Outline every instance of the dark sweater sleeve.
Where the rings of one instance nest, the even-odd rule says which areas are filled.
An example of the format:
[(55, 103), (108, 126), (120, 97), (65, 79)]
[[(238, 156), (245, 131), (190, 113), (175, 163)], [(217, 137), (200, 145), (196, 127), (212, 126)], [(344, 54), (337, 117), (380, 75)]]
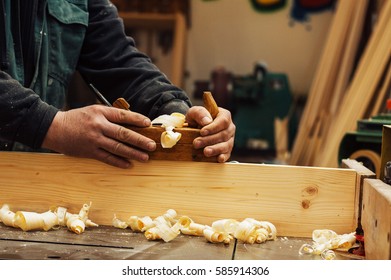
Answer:
[(3, 140), (21, 143), (35, 149), (40, 148), (46, 134), (58, 109), (49, 105), (41, 100), (38, 95), (31, 90), (23, 87), (20, 83), (12, 78), (4, 72), (0, 70), (0, 138)]
[(107, 0), (89, 0), (89, 24), (79, 61), (78, 70), (85, 79), (87, 83), (93, 83), (112, 104), (118, 97), (123, 97), (129, 102), (132, 111), (136, 111), (152, 118), (162, 114), (168, 114), (174, 112), (178, 112), (185, 113), (191, 105), (190, 99), (183, 90), (173, 85), (167, 78), (151, 61), (146, 55), (142, 53), (136, 48), (134, 40), (126, 36), (122, 20), (118, 16), (117, 9)]

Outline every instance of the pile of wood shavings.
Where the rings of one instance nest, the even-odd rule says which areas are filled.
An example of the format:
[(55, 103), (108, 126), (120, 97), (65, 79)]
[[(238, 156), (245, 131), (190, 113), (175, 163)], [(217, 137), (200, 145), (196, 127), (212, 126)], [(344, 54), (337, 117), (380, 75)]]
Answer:
[(91, 204), (84, 204), (79, 213), (77, 214), (70, 214), (65, 207), (57, 207), (52, 210), (48, 210), (47, 212), (41, 213), (22, 211), (12, 212), (8, 204), (4, 204), (0, 209), (0, 221), (7, 226), (23, 229), (23, 231), (40, 230), (47, 231), (51, 229), (55, 229), (65, 225), (69, 230), (78, 234), (83, 233), (86, 227), (95, 227), (99, 226), (88, 218), (89, 210), (91, 206)]
[(259, 221), (252, 218), (246, 218), (240, 222), (234, 219), (223, 219), (213, 222), (211, 226), (200, 224), (195, 222), (190, 218), (186, 216), (182, 216), (178, 217), (177, 212), (170, 208), (166, 213), (153, 219), (149, 216), (141, 217), (131, 215), (127, 221), (123, 221), (119, 219), (114, 214), (113, 223), (114, 227), (125, 229), (128, 228), (136, 232), (143, 232), (145, 236), (148, 240), (156, 240), (161, 239), (168, 243), (180, 234), (198, 236), (204, 236), (207, 241), (214, 243), (221, 243), (228, 244), (235, 238), (245, 243), (253, 244), (254, 243), (262, 243), (268, 240), (275, 240), (277, 235), (276, 227), (272, 223), (265, 221)]
[(328, 229), (320, 229), (318, 230), (314, 230), (312, 234), (313, 244), (303, 244), (299, 250), (299, 254), (302, 255), (310, 254), (315, 255), (320, 255), (323, 259), (328, 260), (332, 260), (336, 258), (335, 252), (332, 250), (339, 249), (349, 250), (356, 242), (355, 232), (339, 235), (333, 231)]

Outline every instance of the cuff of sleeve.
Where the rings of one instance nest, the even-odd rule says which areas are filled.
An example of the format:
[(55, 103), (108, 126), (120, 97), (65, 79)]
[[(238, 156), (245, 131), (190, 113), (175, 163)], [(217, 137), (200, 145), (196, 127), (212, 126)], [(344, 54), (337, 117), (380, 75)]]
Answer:
[(189, 109), (191, 107), (185, 101), (178, 99), (174, 99), (169, 102), (162, 105), (159, 109), (156, 116), (154, 117), (160, 116), (158, 115), (168, 114), (168, 115), (175, 112), (184, 114), (185, 115)]
[(16, 137), (16, 141), (24, 144), (34, 149), (40, 148), (48, 130), (53, 120), (59, 109), (39, 100), (36, 104), (29, 109), (30, 113), (26, 115), (25, 119), (23, 123), (19, 129)]

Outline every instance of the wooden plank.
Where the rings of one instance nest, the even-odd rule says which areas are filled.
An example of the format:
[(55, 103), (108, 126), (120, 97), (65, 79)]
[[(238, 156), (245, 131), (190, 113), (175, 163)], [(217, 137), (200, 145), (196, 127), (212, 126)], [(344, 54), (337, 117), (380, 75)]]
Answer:
[(289, 122), (290, 118), (288, 117), (283, 118), (285, 119), (275, 118), (274, 121), (274, 139), (276, 154), (276, 160), (279, 162), (286, 162), (289, 152), (289, 139), (288, 141), (289, 135)]
[(346, 133), (355, 129), (357, 120), (364, 117), (369, 103), (382, 76), (390, 57), (391, 51), (391, 30), (390, 26), (391, 22), (390, 18), (391, 12), (391, 2), (387, 1), (372, 35), (361, 58), (350, 87), (344, 97), (339, 110), (331, 124), (325, 143), (324, 142), (322, 152), (317, 158), (314, 164), (318, 166), (336, 167), (339, 163), (337, 158), (338, 150), (341, 140)]
[(383, 83), (378, 91), (378, 92), (373, 101), (374, 105), (369, 107), (368, 109), (372, 112), (368, 115), (373, 116), (375, 116), (383, 112), (386, 112), (386, 102), (389, 97), (389, 94), (391, 86), (391, 59), (388, 64), (387, 70), (384, 78)]
[(375, 173), (366, 167), (361, 163), (355, 160), (351, 159), (346, 159), (342, 160), (342, 167), (347, 168), (354, 169), (356, 172), (359, 179), (359, 182), (358, 182), (360, 185), (364, 178), (373, 178), (377, 175)]
[(147, 163), (134, 162), (130, 169), (118, 169), (93, 160), (76, 158), (55, 154), (20, 153), (16, 152), (0, 152), (0, 203), (10, 203), (11, 209), (42, 212), (53, 206), (67, 207), (72, 212), (78, 212), (84, 202), (93, 202), (90, 214), (91, 219), (99, 224), (110, 225), (114, 213), (121, 219), (125, 219), (132, 215), (147, 215), (153, 217), (163, 214), (170, 208), (175, 209), (179, 215), (187, 215), (199, 223), (210, 224), (217, 219), (231, 218), (240, 220), (249, 217), (261, 220), (267, 220), (275, 224), (280, 235), (302, 237), (309, 237), (316, 228), (330, 228), (339, 233), (350, 232), (356, 228), (355, 213), (356, 171), (347, 169), (304, 167), (255, 164), (190, 162), (154, 161)]
[(330, 115), (334, 115), (338, 110), (342, 97), (348, 86), (355, 63), (358, 48), (360, 44), (366, 12), (367, 12), (368, 0), (361, 0), (359, 1), (355, 1), (355, 12), (352, 17), (350, 26), (349, 31), (344, 49), (344, 53), (341, 60), (340, 68), (337, 75), (335, 87), (331, 97), (332, 101), (331, 100), (329, 111)]
[(183, 87), (184, 83), (183, 81), (184, 75), (185, 58), (186, 50), (186, 37), (187, 31), (185, 15), (179, 12), (175, 14), (175, 19), (176, 21), (175, 26), (173, 46), (173, 60), (172, 58), (173, 64), (172, 68), (171, 79), (172, 83), (180, 87)]
[(368, 178), (372, 179), (376, 179), (376, 174), (364, 166), (363, 164), (351, 159), (343, 159), (341, 167), (353, 169), (356, 171), (357, 180), (356, 178), (356, 196), (355, 194), (356, 200), (355, 205), (357, 205), (356, 209), (355, 210), (355, 215), (357, 218), (357, 224), (356, 233), (358, 234), (362, 234), (362, 226), (361, 222), (362, 212), (363, 188), (364, 184), (364, 180)]
[(312, 134), (317, 130), (319, 119), (324, 118), (318, 114), (325, 115), (325, 107), (327, 108), (330, 103), (331, 99), (330, 95), (333, 91), (338, 75), (338, 71), (341, 66), (341, 61), (343, 57), (346, 38), (349, 32), (350, 23), (357, 6), (357, 1), (341, 1), (337, 2), (337, 6), (335, 14), (329, 30), (318, 66), (311, 86), (310, 91), (302, 117), (301, 122), (292, 151), (290, 163), (294, 165), (311, 165), (311, 156), (313, 159), (314, 149), (319, 145), (307, 146), (316, 140), (317, 134)]
[(391, 243), (390, 239), (391, 235), (391, 186), (377, 179), (367, 179), (364, 181), (363, 200), (362, 224), (364, 231), (365, 255), (367, 259), (391, 259)]

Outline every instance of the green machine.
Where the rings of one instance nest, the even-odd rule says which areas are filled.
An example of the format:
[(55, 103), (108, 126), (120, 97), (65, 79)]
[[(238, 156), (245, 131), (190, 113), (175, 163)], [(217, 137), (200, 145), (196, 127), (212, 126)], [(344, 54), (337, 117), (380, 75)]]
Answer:
[(240, 150), (262, 150), (273, 151), (275, 148), (275, 118), (281, 119), (289, 118), (288, 132), (289, 138), (288, 145), (291, 147), (298, 123), (291, 112), (293, 98), (292, 98), (287, 75), (280, 73), (274, 73), (268, 72), (265, 66), (261, 64), (257, 64), (253, 74), (244, 76), (235, 76), (232, 81), (232, 109), (234, 122), (236, 126), (235, 145), (235, 149)]
[(391, 114), (380, 114), (370, 118), (357, 121), (357, 130), (353, 132), (347, 132), (341, 141), (339, 148), (339, 153), (338, 158), (340, 163), (344, 159), (348, 158), (355, 159), (374, 172), (379, 176), (381, 165), (381, 151), (383, 127), (385, 125), (391, 125)]

